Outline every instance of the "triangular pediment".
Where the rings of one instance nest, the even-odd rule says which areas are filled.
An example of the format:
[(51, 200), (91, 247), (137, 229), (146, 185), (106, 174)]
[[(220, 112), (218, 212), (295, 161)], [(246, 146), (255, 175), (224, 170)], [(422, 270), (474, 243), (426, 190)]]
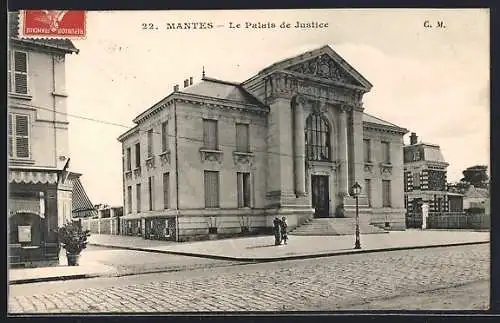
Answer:
[(289, 71), (307, 76), (329, 80), (351, 85), (359, 86), (363, 87), (363, 85), (344, 68), (327, 54), (322, 54), (313, 58), (312, 58), (286, 68), (287, 71)]
[(272, 65), (259, 72), (255, 77), (250, 79), (251, 80), (280, 70), (292, 73), (299, 77), (311, 78), (330, 81), (360, 88), (366, 91), (370, 91), (372, 84), (366, 79), (329, 46), (323, 46), (323, 47), (283, 60)]

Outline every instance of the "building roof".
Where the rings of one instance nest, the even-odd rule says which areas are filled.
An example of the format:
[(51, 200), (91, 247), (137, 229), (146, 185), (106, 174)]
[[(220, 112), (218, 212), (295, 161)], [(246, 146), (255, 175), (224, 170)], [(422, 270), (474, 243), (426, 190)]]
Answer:
[(481, 188), (477, 188), (472, 185), (471, 185), (464, 194), (465, 197), (468, 198), (488, 198), (489, 196), (489, 192), (487, 189)]
[(97, 211), (87, 195), (79, 178), (73, 179), (72, 204), (72, 213), (73, 217), (90, 217), (99, 215)]
[(192, 94), (227, 100), (235, 101), (240, 103), (257, 105), (261, 104), (256, 98), (243, 89), (239, 83), (229, 82), (207, 77), (203, 77), (201, 81), (179, 91), (182, 93)]
[(307, 61), (323, 55), (327, 55), (335, 62), (342, 67), (344, 71), (360, 84), (360, 85), (365, 91), (369, 91), (373, 85), (328, 45), (325, 45), (318, 48), (290, 57), (283, 59), (268, 66), (260, 71), (249, 79), (242, 83), (245, 84), (256, 78), (264, 76), (278, 70), (282, 70), (293, 65)]
[(363, 112), (363, 122), (366, 123), (381, 126), (387, 128), (388, 128), (406, 133), (408, 132), (408, 130), (387, 121), (374, 116), (369, 114), (365, 112)]
[(61, 50), (67, 53), (78, 53), (79, 51), (74, 45), (72, 41), (68, 39), (25, 39), (19, 38), (19, 12), (9, 12), (8, 18), (9, 22), (9, 35), (12, 40), (20, 41), (24, 43), (28, 43), (41, 46), (48, 47), (55, 49)]

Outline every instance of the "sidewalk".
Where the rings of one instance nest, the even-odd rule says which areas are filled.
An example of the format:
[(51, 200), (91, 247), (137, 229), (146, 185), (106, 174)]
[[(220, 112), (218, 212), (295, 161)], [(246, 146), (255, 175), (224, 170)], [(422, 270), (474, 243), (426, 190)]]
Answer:
[(116, 269), (113, 267), (90, 261), (85, 258), (85, 254), (83, 252), (79, 261), (79, 266), (67, 266), (65, 263), (61, 265), (52, 267), (24, 268), (10, 268), (8, 274), (9, 284), (20, 284), (42, 282), (53, 281), (58, 280), (77, 279), (97, 277), (108, 276), (116, 276)]
[(356, 253), (437, 247), (469, 244), (486, 243), (490, 241), (490, 232), (436, 231), (409, 230), (405, 231), (395, 231), (388, 234), (368, 235), (361, 235), (361, 250), (354, 250), (354, 236), (291, 236), (288, 245), (274, 246), (274, 236), (265, 236), (180, 243), (161, 241), (145, 240), (140, 237), (117, 236), (93, 234), (89, 239), (89, 243), (95, 245), (144, 251), (210, 258), (214, 259), (251, 262), (274, 261), (329, 256)]

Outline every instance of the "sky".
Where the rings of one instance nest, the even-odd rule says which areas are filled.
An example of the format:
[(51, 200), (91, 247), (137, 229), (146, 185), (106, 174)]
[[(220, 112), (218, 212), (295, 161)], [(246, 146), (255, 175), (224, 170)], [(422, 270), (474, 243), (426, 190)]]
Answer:
[[(203, 66), (207, 76), (237, 82), (244, 81), (263, 68), (275, 62), (328, 44), (352, 66), (373, 84), (372, 90), (363, 97), (366, 112), (417, 133), (421, 141), (439, 145), (448, 163), (448, 180), (452, 182), (460, 179), (465, 168), (478, 164), (489, 165), (490, 58), (489, 39), (489, 10), (482, 9), (425, 10), (421, 9), (319, 10), (304, 10), (174, 11), (127, 11), (87, 12), (87, 38), (73, 41), (80, 53), (67, 56), (66, 69), (69, 114), (103, 121), (97, 122), (69, 116), (69, 139), (72, 170), (83, 174), (81, 180), (92, 202), (122, 206), (122, 174), (121, 145), (117, 140), (118, 136), (134, 125), (132, 119), (172, 92), (174, 84), (183, 85), (183, 80), (193, 76), (195, 83), (200, 81)], [(200, 30), (174, 30), (166, 28), (166, 23), (211, 22), (216, 28)], [(278, 28), (284, 21), (294, 26), (297, 21), (329, 23), (327, 28), (291, 29)], [(244, 28), (246, 22), (266, 24), (273, 21), (277, 28)], [(241, 29), (229, 29), (230, 22), (243, 24)], [(155, 29), (142, 30), (142, 24), (153, 24)], [(437, 21), (442, 21), (445, 28), (438, 28)], [(434, 28), (423, 27), (427, 20)]]

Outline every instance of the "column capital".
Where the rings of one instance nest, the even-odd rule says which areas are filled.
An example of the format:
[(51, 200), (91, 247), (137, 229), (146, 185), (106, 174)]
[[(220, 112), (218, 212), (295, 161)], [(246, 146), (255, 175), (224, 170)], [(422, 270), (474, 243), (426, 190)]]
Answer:
[(341, 104), (340, 107), (340, 112), (348, 112), (352, 110), (353, 109), (352, 106), (344, 104)]

